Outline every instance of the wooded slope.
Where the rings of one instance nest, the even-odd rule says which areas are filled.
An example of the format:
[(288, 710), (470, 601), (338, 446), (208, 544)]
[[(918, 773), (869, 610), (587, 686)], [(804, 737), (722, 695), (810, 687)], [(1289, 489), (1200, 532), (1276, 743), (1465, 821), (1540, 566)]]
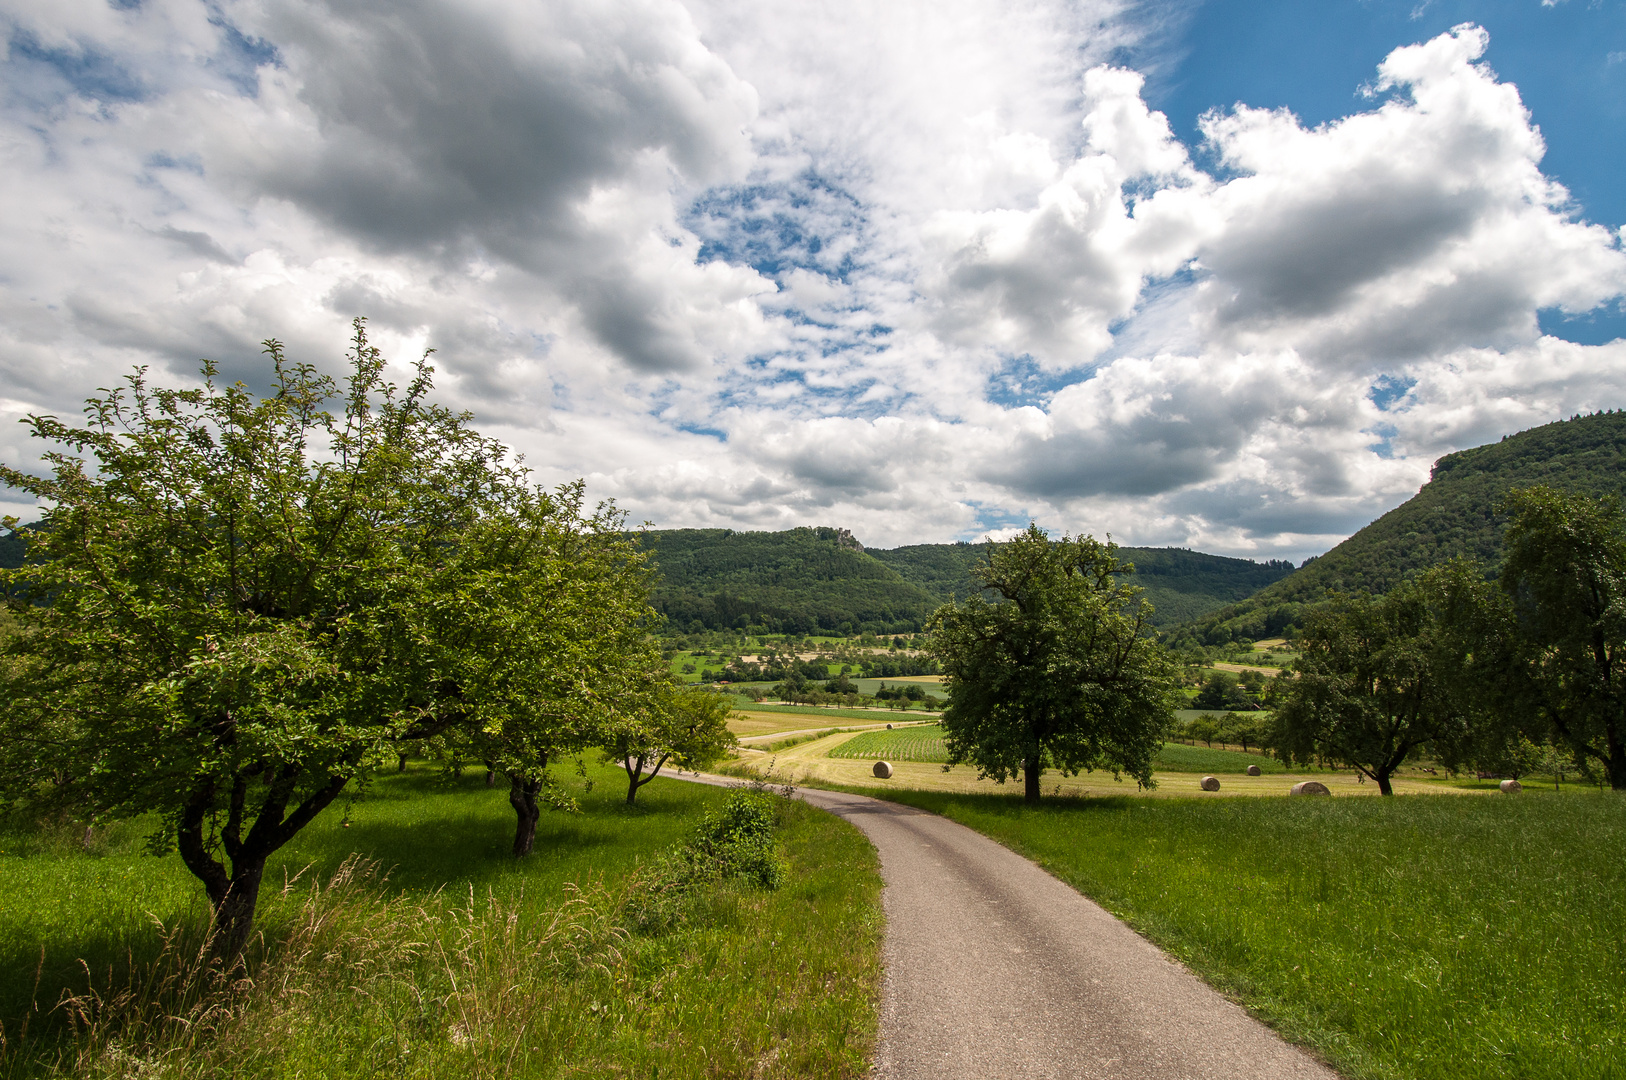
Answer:
[(1494, 509), (1508, 490), (1541, 484), (1597, 496), (1626, 494), (1626, 411), (1575, 417), (1505, 437), (1502, 441), (1441, 457), (1417, 495), (1285, 578), (1267, 586), (1243, 602), (1218, 610), (1170, 633), (1171, 641), (1193, 639), (1205, 644), (1276, 635), (1301, 622), (1305, 605), (1322, 599), (1330, 590), (1382, 593), (1410, 575), (1459, 555), (1476, 556), (1494, 574), (1501, 561), (1501, 536), (1505, 523)]

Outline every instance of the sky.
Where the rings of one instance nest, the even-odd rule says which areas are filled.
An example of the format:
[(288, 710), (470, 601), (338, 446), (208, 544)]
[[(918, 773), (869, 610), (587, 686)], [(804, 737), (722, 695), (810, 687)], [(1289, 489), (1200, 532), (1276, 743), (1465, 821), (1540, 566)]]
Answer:
[[(515, 449), (548, 485), (584, 476), (590, 492), (661, 528), (845, 526), (871, 547), (1004, 536), (1024, 525), (1259, 559), (1316, 555), (1416, 492), (1438, 456), (1575, 414), (1626, 406), (1626, 0), (1165, 0), (750, 0), (0, 0), (0, 461), (38, 471), (43, 448), (17, 420), (32, 413), (76, 414), (85, 398), (143, 364), (158, 384), (195, 383), (201, 357), (256, 389), (267, 384), (261, 341), (281, 339), (291, 357), (339, 374), (355, 315), (402, 371), (432, 347), (439, 398)], [(0, 511), (31, 519), (39, 510), (0, 489)]]

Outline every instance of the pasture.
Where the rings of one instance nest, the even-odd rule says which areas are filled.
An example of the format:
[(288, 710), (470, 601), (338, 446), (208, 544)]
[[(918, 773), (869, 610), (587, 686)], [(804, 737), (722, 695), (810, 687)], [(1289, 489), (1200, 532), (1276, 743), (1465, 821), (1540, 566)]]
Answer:
[[(827, 753), (832, 759), (882, 759), (892, 762), (946, 763), (948, 759), (939, 724), (928, 724), (894, 729), (864, 732), (831, 747)], [(1187, 745), (1171, 742), (1164, 745), (1153, 766), (1156, 772), (1230, 774), (1245, 775), (1249, 766), (1258, 766), (1264, 774), (1286, 775), (1286, 767), (1276, 760), (1254, 753)]]

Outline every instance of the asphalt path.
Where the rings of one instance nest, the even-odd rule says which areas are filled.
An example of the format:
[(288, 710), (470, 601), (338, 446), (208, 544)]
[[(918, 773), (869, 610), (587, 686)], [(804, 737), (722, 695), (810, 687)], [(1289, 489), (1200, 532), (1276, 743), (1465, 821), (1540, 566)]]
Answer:
[(1151, 1080), (1337, 1078), (1335, 1073), (1277, 1036), (1093, 902), (1012, 851), (948, 819), (909, 807), (845, 793), (800, 788), (797, 796), (852, 823), (867, 835), (880, 855), (886, 925), (880, 1035), (872, 1075), (879, 1080), (993, 1080), (1000, 1078)]

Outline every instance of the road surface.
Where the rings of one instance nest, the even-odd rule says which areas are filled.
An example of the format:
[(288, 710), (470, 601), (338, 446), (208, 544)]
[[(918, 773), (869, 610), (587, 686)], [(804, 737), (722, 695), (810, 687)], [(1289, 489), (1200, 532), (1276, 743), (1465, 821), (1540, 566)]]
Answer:
[(879, 1080), (992, 1080), (999, 1078), (1158, 1080), (1314, 1078), (1336, 1080), (1336, 1074), (1264, 1027), (1097, 905), (1017, 854), (957, 823), (913, 808), (844, 793), (801, 788), (798, 796), (849, 821), (869, 836), (881, 859), (886, 926), (880, 1036), (872, 1075)]

